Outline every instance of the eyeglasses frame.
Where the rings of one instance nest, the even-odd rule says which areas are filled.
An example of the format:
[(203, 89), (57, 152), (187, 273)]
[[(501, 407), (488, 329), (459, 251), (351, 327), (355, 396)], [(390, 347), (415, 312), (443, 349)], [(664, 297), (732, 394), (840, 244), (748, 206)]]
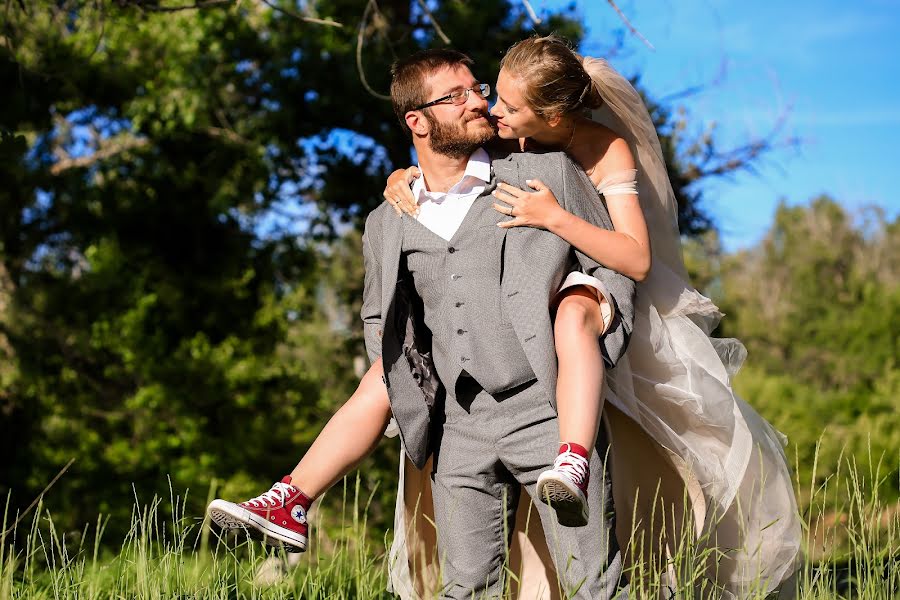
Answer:
[[(488, 98), (490, 94), (491, 88), (490, 84), (484, 83), (480, 83), (468, 88), (453, 92), (442, 97), (413, 108), (412, 110), (421, 110), (439, 104), (446, 103), (449, 99), (451, 104), (459, 106), (464, 104), (468, 101), (470, 92), (478, 89), (478, 93), (481, 98)], [(452, 100), (461, 96), (463, 98), (462, 102), (457, 103)]]

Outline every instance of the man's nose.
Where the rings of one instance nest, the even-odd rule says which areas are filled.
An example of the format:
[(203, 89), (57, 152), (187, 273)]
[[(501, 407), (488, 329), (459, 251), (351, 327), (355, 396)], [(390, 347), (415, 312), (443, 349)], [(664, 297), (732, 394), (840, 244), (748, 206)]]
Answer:
[(480, 92), (476, 88), (470, 91), (468, 96), (468, 103), (472, 102), (474, 97), (475, 106), (479, 108), (486, 109), (488, 105), (487, 99), (482, 96)]

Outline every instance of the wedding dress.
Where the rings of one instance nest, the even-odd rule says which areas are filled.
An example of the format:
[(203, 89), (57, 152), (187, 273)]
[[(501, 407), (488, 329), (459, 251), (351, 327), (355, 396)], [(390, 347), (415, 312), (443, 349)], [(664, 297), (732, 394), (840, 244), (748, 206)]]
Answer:
[[(691, 595), (712, 598), (741, 598), (780, 590), (782, 597), (792, 595), (792, 578), (799, 566), (801, 529), (793, 486), (783, 447), (786, 440), (732, 390), (731, 380), (747, 355), (739, 340), (709, 337), (722, 316), (715, 305), (691, 286), (682, 260), (675, 199), (668, 177), (655, 128), (637, 91), (603, 59), (584, 58), (583, 65), (606, 103), (591, 117), (628, 140), (637, 166), (637, 186), (652, 245), (652, 267), (646, 279), (637, 285), (634, 328), (627, 353), (607, 375), (603, 424), (610, 434), (612, 475), (619, 544), (627, 566), (644, 565), (643, 570), (632, 570), (632, 593), (641, 588), (636, 573), (657, 572), (655, 596), (668, 597), (691, 586)], [(430, 492), (430, 461), (420, 472), (401, 453), (400, 478), (389, 570), (392, 590), (405, 600), (431, 597), (440, 580)], [(517, 598), (558, 598), (554, 570), (539, 521), (526, 493), (522, 493), (508, 568), (518, 576)], [(618, 179), (603, 181), (598, 191), (602, 201), (614, 201), (614, 188), (625, 181)]]

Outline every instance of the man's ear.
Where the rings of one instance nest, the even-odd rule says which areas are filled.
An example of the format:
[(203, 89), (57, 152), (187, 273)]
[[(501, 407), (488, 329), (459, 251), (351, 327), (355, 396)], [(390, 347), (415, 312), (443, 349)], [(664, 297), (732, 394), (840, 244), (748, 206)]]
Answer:
[(421, 136), (427, 134), (430, 130), (430, 125), (428, 121), (420, 111), (408, 111), (404, 116), (406, 124), (413, 133)]

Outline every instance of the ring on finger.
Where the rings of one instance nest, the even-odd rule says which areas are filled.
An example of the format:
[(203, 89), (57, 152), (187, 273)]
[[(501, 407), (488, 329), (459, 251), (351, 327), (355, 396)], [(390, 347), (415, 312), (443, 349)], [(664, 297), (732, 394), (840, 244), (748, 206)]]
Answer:
[(514, 207), (510, 206), (512, 207), (509, 207), (509, 211), (507, 214), (510, 216), (514, 216)]

